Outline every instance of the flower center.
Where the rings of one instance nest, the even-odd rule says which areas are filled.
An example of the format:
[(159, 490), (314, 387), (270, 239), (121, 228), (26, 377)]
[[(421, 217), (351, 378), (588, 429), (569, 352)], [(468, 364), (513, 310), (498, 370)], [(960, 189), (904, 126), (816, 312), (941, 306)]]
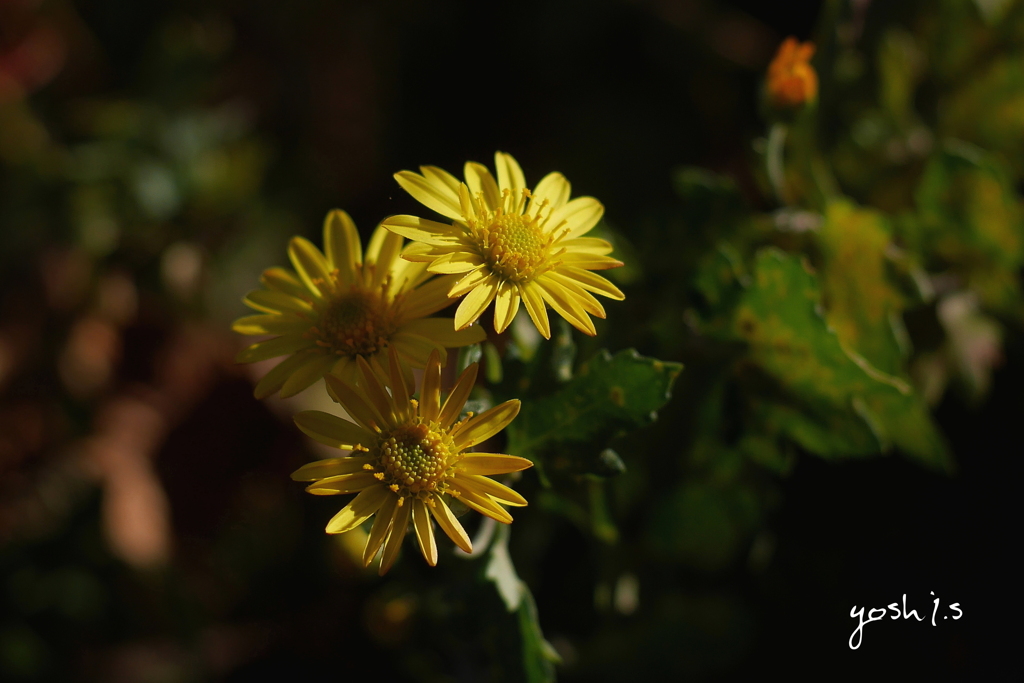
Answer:
[(547, 260), (552, 237), (542, 230), (539, 213), (533, 217), (516, 213), (507, 213), (499, 209), (482, 222), (470, 226), (475, 235), (479, 254), (487, 262), (491, 271), (504, 279), (519, 282), (528, 280), (534, 276)]
[(384, 435), (378, 445), (375, 469), (383, 473), (382, 481), (401, 496), (414, 496), (422, 491), (436, 491), (443, 494), (445, 480), (450, 473), (449, 461), (456, 451), (452, 438), (435, 423), (421, 422), (418, 417), (415, 422), (400, 426), (389, 434)]
[(361, 289), (351, 289), (329, 301), (319, 317), (318, 326), (310, 330), (319, 338), (316, 343), (340, 355), (350, 356), (359, 355), (370, 356), (386, 346), (389, 338), (395, 329), (392, 312), (377, 293)]

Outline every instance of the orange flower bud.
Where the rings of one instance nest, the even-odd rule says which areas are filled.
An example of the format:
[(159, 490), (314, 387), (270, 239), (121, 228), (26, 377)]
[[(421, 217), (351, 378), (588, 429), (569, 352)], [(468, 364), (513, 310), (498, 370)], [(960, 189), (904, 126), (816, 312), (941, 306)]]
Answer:
[(812, 42), (801, 43), (791, 35), (782, 43), (768, 68), (767, 77), (767, 92), (770, 104), (779, 109), (795, 109), (817, 99), (818, 82), (816, 72), (809, 62), (816, 49)]

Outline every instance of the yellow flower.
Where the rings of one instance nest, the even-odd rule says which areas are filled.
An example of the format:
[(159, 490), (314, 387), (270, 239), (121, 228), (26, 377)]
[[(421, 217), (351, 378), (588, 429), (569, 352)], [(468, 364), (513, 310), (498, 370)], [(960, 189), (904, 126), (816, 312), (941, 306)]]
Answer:
[(782, 109), (794, 109), (817, 99), (818, 79), (814, 69), (809, 62), (815, 51), (815, 46), (812, 42), (801, 43), (791, 35), (780, 46), (768, 69), (766, 86), (769, 100), (773, 106)]
[(509, 424), (519, 412), (520, 401), (510, 400), (481, 414), (457, 420), (476, 380), (477, 364), (471, 365), (462, 373), (443, 405), (440, 400), (440, 368), (438, 352), (432, 352), (425, 369), (420, 401), (410, 398), (412, 390), (392, 347), (389, 351), (391, 363), (386, 384), (380, 382), (381, 368), (374, 368), (361, 357), (356, 360), (361, 376), (359, 388), (333, 377), (326, 378), (332, 396), (348, 412), (353, 422), (319, 411), (299, 412), (294, 419), (300, 430), (321, 443), (352, 451), (348, 456), (311, 462), (292, 474), (293, 480), (314, 482), (305, 489), (315, 495), (359, 494), (327, 523), (327, 534), (350, 532), (376, 513), (362, 557), (368, 566), (383, 544), (384, 549), (379, 571), (382, 576), (394, 563), (411, 519), (421, 552), (432, 567), (438, 560), (431, 516), (458, 547), (470, 553), (472, 546), (467, 534), (447, 504), (446, 498), (456, 498), (467, 506), (504, 524), (513, 521), (503, 505), (525, 506), (528, 502), (513, 490), (484, 476), (520, 471), (533, 465), (529, 460), (511, 455), (464, 452), (489, 438)]
[(455, 332), (451, 318), (425, 318), (450, 304), (447, 292), (453, 284), (452, 277), (434, 278), (423, 265), (399, 258), (404, 239), (378, 226), (370, 241), (364, 259), (358, 233), (348, 214), (336, 209), (327, 215), (323, 231), (326, 256), (305, 238), (294, 237), (287, 250), (295, 271), (277, 267), (264, 271), (261, 281), (265, 288), (248, 293), (243, 302), (263, 314), (237, 319), (232, 329), (244, 335), (281, 335), (252, 345), (238, 353), (236, 361), (244, 364), (284, 355), (291, 356), (269, 371), (255, 387), (256, 398), (263, 398), (280, 390), (282, 398), (296, 394), (329, 373), (353, 382), (357, 375), (356, 358), (376, 358), (380, 366), (387, 366), (387, 349), (394, 346), (400, 358), (415, 367), (423, 368), (431, 351), (437, 348), (444, 363), (446, 347), (459, 347), (483, 341), (487, 335), (479, 326)]
[(511, 323), (522, 301), (540, 333), (550, 339), (550, 328), (546, 308), (547, 304), (578, 329), (590, 335), (597, 334), (589, 314), (605, 318), (604, 308), (591, 292), (621, 301), (625, 297), (619, 289), (591, 271), (622, 266), (621, 262), (608, 256), (613, 247), (605, 240), (583, 236), (596, 225), (605, 208), (593, 197), (580, 197), (570, 201), (570, 184), (561, 173), (549, 173), (530, 192), (519, 165), (511, 155), (499, 152), (495, 154), (497, 181), (485, 166), (470, 161), (464, 167), (465, 183), (438, 167), (422, 166), (420, 175), (406, 170), (394, 175), (399, 184), (419, 202), (455, 222), (447, 224), (405, 215), (388, 218), (381, 225), (420, 244), (411, 245), (403, 256), (410, 260), (428, 262), (430, 272), (463, 275), (447, 294), (452, 297), (466, 295), (455, 314), (455, 329), (464, 329), (478, 319), (491, 301), (495, 301), (494, 326), (499, 334)]

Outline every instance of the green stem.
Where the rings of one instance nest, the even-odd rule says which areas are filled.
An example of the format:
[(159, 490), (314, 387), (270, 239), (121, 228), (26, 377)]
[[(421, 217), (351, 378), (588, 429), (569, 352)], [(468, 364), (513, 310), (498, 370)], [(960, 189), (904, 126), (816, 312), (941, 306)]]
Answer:
[(788, 129), (786, 125), (780, 122), (776, 122), (772, 126), (769, 134), (766, 155), (766, 168), (769, 180), (778, 203), (782, 205), (787, 205), (786, 195), (784, 161), (784, 150)]

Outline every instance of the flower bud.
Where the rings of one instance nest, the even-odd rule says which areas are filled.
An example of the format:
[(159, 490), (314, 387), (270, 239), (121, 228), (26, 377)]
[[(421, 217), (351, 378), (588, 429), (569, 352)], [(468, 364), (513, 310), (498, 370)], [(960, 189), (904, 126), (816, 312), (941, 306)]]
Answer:
[(818, 83), (817, 74), (809, 62), (816, 48), (811, 42), (801, 43), (791, 35), (781, 44), (767, 71), (766, 90), (769, 103), (773, 108), (784, 110), (794, 110), (817, 100)]

